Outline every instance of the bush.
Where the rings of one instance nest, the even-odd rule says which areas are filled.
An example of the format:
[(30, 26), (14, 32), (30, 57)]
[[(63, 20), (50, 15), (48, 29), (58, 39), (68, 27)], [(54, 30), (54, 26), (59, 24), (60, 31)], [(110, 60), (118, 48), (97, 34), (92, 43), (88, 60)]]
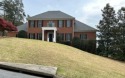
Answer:
[(81, 42), (80, 38), (76, 37), (74, 37), (72, 41), (72, 46), (80, 49), (80, 42)]
[(71, 46), (71, 41), (66, 41), (64, 42), (60, 42), (63, 44)]
[(96, 54), (96, 40), (80, 40), (80, 38), (76, 37), (74, 37), (72, 41), (72, 46), (79, 49), (86, 51), (91, 53)]
[(22, 30), (18, 32), (17, 37), (22, 38), (27, 38), (27, 32), (23, 30)]

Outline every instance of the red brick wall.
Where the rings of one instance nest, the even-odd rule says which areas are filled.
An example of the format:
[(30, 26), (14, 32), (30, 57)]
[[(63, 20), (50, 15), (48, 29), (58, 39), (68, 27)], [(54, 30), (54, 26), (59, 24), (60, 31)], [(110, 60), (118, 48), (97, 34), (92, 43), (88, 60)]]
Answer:
[[(71, 25), (73, 26), (69, 27), (66, 27), (65, 24), (66, 26), (66, 21), (64, 19), (64, 24), (62, 24), (65, 26), (62, 27), (58, 27), (58, 20), (43, 20), (42, 24), (43, 22), (43, 27), (47, 26), (47, 24), (49, 21), (53, 21), (55, 23), (55, 27), (57, 27), (57, 33), (65, 33), (63, 34), (68, 33), (72, 33), (73, 36), (74, 32), (73, 34), (73, 28), (74, 20), (71, 20)], [(35, 33), (36, 34), (42, 32), (42, 28), (38, 28), (37, 25), (37, 20), (35, 20), (35, 27), (31, 27), (29, 26), (30, 24), (29, 25), (30, 21), (29, 20), (28, 27), (28, 33)], [(47, 40), (47, 35), (48, 31), (45, 31), (45, 35), (43, 36), (45, 36), (45, 40)]]
[(75, 32), (74, 35), (76, 37), (80, 37), (80, 34), (87, 34), (87, 40), (96, 40), (96, 32)]
[(12, 37), (16, 37), (16, 34), (19, 32), (15, 32), (11, 31), (7, 33), (7, 36)]

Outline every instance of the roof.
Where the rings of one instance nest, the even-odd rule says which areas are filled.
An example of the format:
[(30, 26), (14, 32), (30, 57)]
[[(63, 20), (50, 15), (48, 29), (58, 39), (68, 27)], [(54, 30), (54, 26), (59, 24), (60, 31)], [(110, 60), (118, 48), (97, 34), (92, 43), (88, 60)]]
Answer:
[(28, 25), (28, 23), (25, 23), (19, 26), (17, 26), (17, 30), (20, 31), (22, 30), (27, 31)]
[(85, 24), (77, 20), (75, 21), (74, 32), (86, 32), (90, 31), (93, 32), (91, 31), (95, 32), (98, 31), (96, 29), (91, 27), (91, 26)]
[(33, 17), (29, 17), (28, 20), (33, 20), (37, 19), (38, 20), (42, 19), (45, 20), (49, 20), (54, 19), (52, 20), (61, 19), (73, 19), (75, 18), (63, 12), (59, 11), (48, 11), (34, 16)]

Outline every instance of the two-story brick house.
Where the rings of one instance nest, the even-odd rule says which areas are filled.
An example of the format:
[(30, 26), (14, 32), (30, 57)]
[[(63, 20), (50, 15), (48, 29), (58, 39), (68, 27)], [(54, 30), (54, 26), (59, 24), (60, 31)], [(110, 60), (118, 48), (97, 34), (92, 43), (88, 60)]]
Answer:
[[(22, 31), (23, 30), (27, 31), (28, 35), (29, 38), (34, 39), (40, 39), (44, 41), (56, 42), (57, 36), (62, 41), (70, 41), (74, 38), (72, 37), (78, 37), (83, 40), (87, 39), (88, 40), (95, 40), (96, 38), (96, 29), (93, 28), (81, 22), (80, 22), (73, 17), (67, 14), (60, 11), (49, 11), (42, 13), (29, 18), (28, 19), (28, 23), (27, 23), (21, 26), (23, 27)], [(20, 29), (21, 25), (20, 27), (19, 25), (18, 29)], [(26, 28), (27, 29), (23, 29), (25, 28)]]

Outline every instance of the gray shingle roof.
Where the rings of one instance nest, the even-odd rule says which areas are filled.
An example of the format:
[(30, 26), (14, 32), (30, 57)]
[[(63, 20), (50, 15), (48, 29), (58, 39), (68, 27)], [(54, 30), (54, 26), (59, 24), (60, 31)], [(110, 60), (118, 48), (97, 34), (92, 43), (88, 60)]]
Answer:
[(92, 32), (98, 31), (96, 29), (89, 26), (77, 20), (75, 21), (74, 32), (83, 32), (92, 31), (90, 32), (94, 31)]
[(27, 31), (28, 25), (28, 23), (25, 23), (19, 26), (17, 26), (17, 30), (20, 31), (22, 30)]
[(45, 19), (47, 20), (51, 19), (49, 20), (54, 19), (52, 20), (57, 19), (73, 19), (75, 18), (63, 12), (59, 11), (48, 11), (34, 16), (33, 17), (29, 17), (28, 20), (32, 20), (37, 19), (37, 20), (41, 19)]

